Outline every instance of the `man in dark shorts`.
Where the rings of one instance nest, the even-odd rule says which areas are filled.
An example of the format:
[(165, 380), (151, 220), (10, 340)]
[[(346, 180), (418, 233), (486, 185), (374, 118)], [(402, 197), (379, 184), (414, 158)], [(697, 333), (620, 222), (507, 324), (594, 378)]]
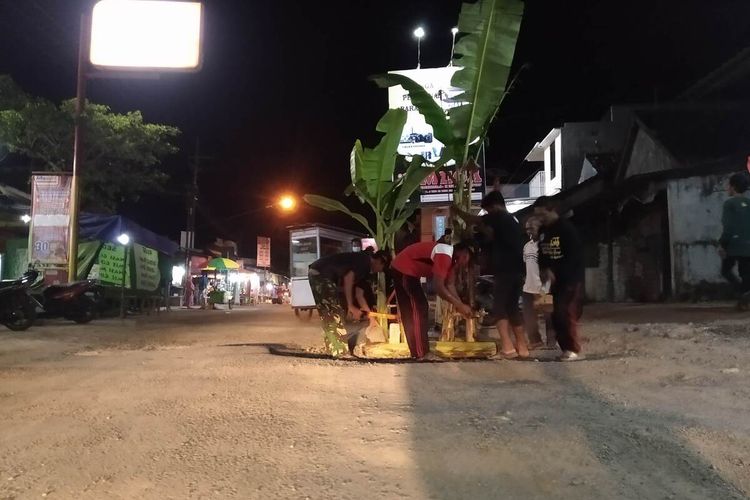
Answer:
[(428, 302), (419, 279), (432, 277), (437, 294), (444, 300), (454, 305), (457, 312), (468, 318), (472, 315), (472, 307), (463, 303), (449, 281), (453, 266), (468, 266), (472, 252), (468, 246), (460, 244), (453, 247), (447, 244), (432, 242), (419, 242), (407, 247), (395, 257), (391, 266), (391, 272), (402, 324), (412, 358), (423, 360), (433, 360), (439, 357), (429, 351), (428, 326)]
[(539, 242), (539, 264), (543, 281), (551, 280), (552, 286), (551, 291), (554, 303), (553, 307), (552, 320), (558, 343), (562, 351), (560, 361), (575, 361), (582, 359), (578, 328), (583, 309), (585, 273), (583, 246), (577, 230), (570, 221), (560, 216), (555, 201), (548, 197), (544, 196), (537, 199), (534, 205), (534, 215), (542, 222), (542, 231)]
[[(478, 224), (491, 242), (491, 267), (494, 279), (493, 296), (494, 300), (493, 313), (497, 320), (496, 324), (501, 341), (501, 349), (497, 356), (506, 358), (529, 357), (528, 345), (524, 329), (524, 321), (519, 305), (522, 291), (524, 271), (523, 252), (524, 235), (520, 224), (507, 210), (502, 192), (492, 191), (483, 198), (481, 206), (488, 213), (483, 216), (473, 216), (457, 209), (453, 211), (468, 223)], [(512, 329), (515, 339), (515, 346), (510, 334)]]
[[(722, 217), (723, 232), (720, 241), (719, 253), (722, 258), (722, 274), (732, 285), (739, 298), (738, 309), (747, 311), (750, 300), (750, 199), (745, 194), (750, 188), (750, 176), (745, 173), (731, 175), (727, 190), (730, 198), (724, 202)], [(734, 272), (735, 264), (738, 268), (739, 278)]]
[[(323, 326), (326, 349), (335, 357), (347, 354), (349, 350), (347, 343), (348, 335), (344, 323), (347, 313), (357, 320), (370, 309), (365, 293), (370, 284), (370, 276), (374, 273), (383, 272), (388, 266), (391, 256), (385, 251), (374, 252), (366, 251), (343, 253), (321, 258), (310, 265), (308, 275), (311, 288)], [(342, 306), (339, 293), (339, 287), (343, 287), (346, 309)]]

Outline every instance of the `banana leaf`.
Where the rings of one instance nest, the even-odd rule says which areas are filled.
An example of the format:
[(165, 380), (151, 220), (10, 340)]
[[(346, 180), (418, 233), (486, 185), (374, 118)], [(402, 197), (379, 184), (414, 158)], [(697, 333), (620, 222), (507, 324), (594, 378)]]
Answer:
[(303, 195), (303, 200), (310, 205), (327, 211), (338, 211), (346, 214), (358, 222), (366, 229), (369, 234), (375, 234), (366, 218), (360, 214), (355, 213), (351, 211), (344, 205), (340, 202), (336, 200), (322, 196), (310, 194)]
[(379, 144), (374, 149), (364, 148), (358, 140), (352, 153), (352, 169), (355, 176), (352, 183), (359, 191), (368, 195), (371, 201), (377, 207), (381, 206), (382, 198), (392, 185), (398, 148), (402, 131), (407, 119), (406, 111), (399, 109), (390, 109), (386, 113), (377, 124), (376, 131), (384, 133)]
[(472, 145), (476, 150), (484, 139), (490, 124), (505, 95), (524, 9), (523, 3), (519, 0), (481, 0), (475, 3), (463, 3), (459, 18), (458, 29), (463, 34), (456, 44), (453, 64), (462, 68), (454, 74), (451, 84), (465, 91), (453, 97), (454, 102), (463, 104), (449, 110), (449, 121), (457, 134), (464, 142), (463, 160), (467, 161)]

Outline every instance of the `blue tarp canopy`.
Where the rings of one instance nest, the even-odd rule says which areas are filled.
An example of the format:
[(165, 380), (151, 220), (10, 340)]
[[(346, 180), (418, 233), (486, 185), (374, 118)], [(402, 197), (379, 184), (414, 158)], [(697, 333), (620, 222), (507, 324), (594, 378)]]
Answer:
[(101, 215), (81, 213), (79, 217), (79, 239), (84, 240), (97, 240), (116, 243), (118, 237), (122, 234), (127, 234), (131, 241), (155, 250), (167, 255), (173, 255), (179, 250), (179, 245), (167, 238), (159, 235), (122, 216), (116, 215)]

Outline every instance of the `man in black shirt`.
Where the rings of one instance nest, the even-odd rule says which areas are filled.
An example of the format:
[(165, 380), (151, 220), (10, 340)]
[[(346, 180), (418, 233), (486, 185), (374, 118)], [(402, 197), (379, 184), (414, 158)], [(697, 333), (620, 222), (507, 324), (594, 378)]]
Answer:
[[(488, 213), (481, 217), (476, 217), (454, 208), (454, 213), (469, 223), (479, 224), (482, 230), (491, 242), (491, 266), (494, 279), (493, 296), (494, 302), (493, 309), (502, 346), (499, 355), (506, 358), (529, 357), (528, 345), (523, 325), (523, 317), (519, 308), (519, 302), (522, 290), (524, 272), (523, 251), (524, 234), (518, 221), (507, 210), (502, 192), (492, 191), (483, 198), (481, 206)], [(515, 338), (515, 347), (510, 334), (511, 328)]]
[[(370, 311), (370, 307), (365, 297), (367, 288), (371, 288), (370, 279), (371, 274), (384, 271), (390, 261), (390, 255), (383, 251), (375, 252), (366, 251), (343, 253), (321, 258), (310, 265), (308, 275), (311, 288), (324, 330), (324, 340), (327, 350), (337, 357), (347, 353), (347, 331), (343, 324), (348, 312), (354, 319), (359, 320), (364, 312)], [(339, 287), (343, 288), (346, 304), (346, 311), (340, 302)]]
[(560, 361), (575, 361), (582, 358), (578, 331), (579, 323), (583, 310), (583, 302), (585, 275), (583, 248), (578, 232), (570, 221), (560, 217), (556, 204), (550, 197), (539, 197), (534, 204), (534, 213), (542, 222), (542, 231), (539, 242), (539, 265), (545, 282), (545, 275), (552, 283), (552, 293), (554, 302), (552, 319), (559, 346), (563, 351)]

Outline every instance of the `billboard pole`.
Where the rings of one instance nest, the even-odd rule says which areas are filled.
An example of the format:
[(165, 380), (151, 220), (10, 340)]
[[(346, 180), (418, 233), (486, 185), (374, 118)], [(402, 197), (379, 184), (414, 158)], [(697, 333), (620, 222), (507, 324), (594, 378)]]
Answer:
[(85, 110), (87, 67), (90, 39), (90, 15), (82, 14), (81, 19), (77, 76), (77, 84), (74, 132), (74, 143), (72, 169), (72, 177), (70, 207), (68, 258), (68, 282), (77, 281), (79, 208), (80, 206), (80, 179), (81, 162), (83, 158), (83, 131), (82, 117)]

